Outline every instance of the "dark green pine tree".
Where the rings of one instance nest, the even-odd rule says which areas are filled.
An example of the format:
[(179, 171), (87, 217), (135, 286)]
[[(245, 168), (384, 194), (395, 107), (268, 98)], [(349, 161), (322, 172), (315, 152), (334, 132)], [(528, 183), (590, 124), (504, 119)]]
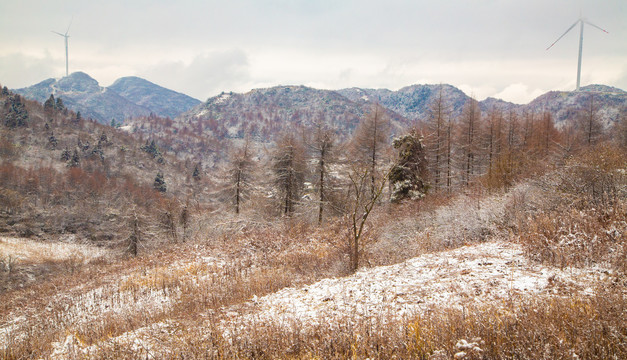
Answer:
[(194, 169), (193, 171), (192, 178), (196, 181), (200, 180), (200, 170), (199, 168), (200, 164), (196, 164)]
[(66, 162), (70, 160), (71, 158), (71, 152), (67, 148), (63, 150), (61, 154), (61, 160)]
[(153, 184), (153, 186), (157, 191), (165, 193), (167, 191), (167, 187), (164, 178), (163, 174), (159, 171), (157, 174)]
[(52, 93), (49, 98), (44, 102), (44, 112), (49, 115), (50, 113), (51, 115), (55, 108), (55, 99)]
[(55, 108), (60, 111), (66, 110), (63, 102), (61, 98), (59, 97), (57, 98), (56, 99), (56, 103)]
[(165, 163), (163, 157), (159, 148), (156, 144), (154, 140), (151, 140), (149, 143), (147, 139), (145, 146), (144, 144), (140, 149), (152, 155), (153, 158), (156, 159), (159, 164)]
[(80, 165), (80, 157), (77, 150), (75, 149), (68, 165), (70, 167), (79, 167)]
[(418, 199), (422, 197), (426, 194), (428, 187), (426, 182), (427, 174), (427, 164), (425, 156), (425, 149), (419, 136), (415, 131), (411, 131), (410, 133), (394, 140), (393, 144), (394, 148), (398, 150), (398, 159), (392, 167), (389, 174), (389, 180), (391, 188), (391, 202), (397, 202), (406, 199)]
[(19, 95), (15, 95), (11, 97), (7, 103), (8, 111), (5, 117), (4, 123), (7, 127), (12, 128), (27, 126), (28, 113)]
[(58, 141), (54, 135), (54, 133), (52, 132), (49, 138), (49, 145), (53, 151), (54, 149), (55, 151), (57, 144), (58, 146)]
[(9, 91), (7, 87), (5, 85), (2, 89), (1, 95), (2, 94), (3, 96), (7, 96), (9, 95)]

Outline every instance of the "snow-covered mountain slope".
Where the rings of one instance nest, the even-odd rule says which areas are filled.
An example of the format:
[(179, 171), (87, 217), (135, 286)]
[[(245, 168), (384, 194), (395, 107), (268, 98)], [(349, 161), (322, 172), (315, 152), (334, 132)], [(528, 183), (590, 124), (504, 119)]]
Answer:
[[(181, 116), (178, 120), (185, 123), (201, 123), (203, 129), (208, 129), (217, 137), (240, 137), (247, 133), (267, 139), (271, 139), (279, 133), (287, 131), (294, 131), (300, 127), (307, 126), (321, 120), (341, 136), (345, 136), (351, 132), (365, 115), (372, 110), (373, 102), (355, 102), (337, 92), (328, 90), (321, 90), (303, 86), (278, 86), (273, 88), (255, 89), (246, 93), (223, 93), (206, 101)], [(399, 130), (409, 124), (409, 120), (389, 109), (387, 114), (392, 122), (394, 129)]]
[(83, 118), (91, 118), (101, 123), (109, 124), (114, 118), (118, 123), (129, 117), (150, 115), (151, 110), (128, 100), (111, 90), (100, 86), (97, 81), (84, 72), (75, 72), (66, 77), (59, 79), (49, 79), (29, 87), (15, 90), (19, 94), (28, 98), (42, 103), (46, 101), (51, 94), (56, 98), (61, 98), (66, 107), (76, 112), (80, 112)]
[[(590, 85), (581, 88), (579, 92), (571, 91), (552, 91), (542, 95), (527, 104), (520, 105), (493, 98), (489, 98), (479, 101), (479, 107), (484, 113), (496, 108), (506, 112), (512, 110), (520, 113), (527, 112), (539, 114), (547, 110), (552, 114), (557, 125), (561, 126), (565, 121), (575, 120), (586, 111), (592, 96), (594, 109), (601, 121), (607, 125), (617, 122), (619, 114), (627, 108), (627, 92), (620, 89), (602, 85)], [(452, 117), (460, 116), (464, 105), (470, 97), (457, 88), (448, 84), (436, 85), (423, 84), (408, 86), (396, 91), (385, 89), (369, 89), (353, 88), (338, 90), (339, 93), (356, 102), (377, 102), (409, 119), (416, 120), (426, 120), (430, 113), (429, 107), (439, 97), (441, 89), (446, 111)]]
[(52, 93), (56, 98), (61, 97), (65, 106), (76, 112), (80, 111), (82, 116), (86, 118), (91, 118), (107, 125), (114, 119), (119, 123), (128, 118), (142, 116), (147, 116), (151, 113), (161, 117), (169, 117), (173, 118), (197, 105), (200, 101), (183, 94), (173, 91), (137, 77), (126, 77), (116, 80), (110, 87), (103, 87), (94, 79), (84, 72), (76, 72), (60, 79), (48, 79), (32, 86), (15, 90), (18, 93), (30, 99), (43, 103)]
[(121, 96), (130, 101), (138, 105), (148, 108), (157, 116), (173, 118), (199, 104), (200, 101), (184, 94), (162, 87), (144, 79), (137, 77), (132, 76), (120, 78), (107, 88), (114, 91)]

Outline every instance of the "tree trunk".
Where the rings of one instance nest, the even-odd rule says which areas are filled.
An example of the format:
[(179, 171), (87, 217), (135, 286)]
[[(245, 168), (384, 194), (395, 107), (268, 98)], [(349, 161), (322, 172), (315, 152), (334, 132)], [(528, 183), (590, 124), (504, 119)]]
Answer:
[(324, 188), (324, 177), (325, 173), (324, 168), (324, 164), (325, 150), (322, 146), (320, 161), (320, 200), (319, 207), (318, 222), (319, 226), (322, 222), (323, 212), (324, 203), (325, 199)]

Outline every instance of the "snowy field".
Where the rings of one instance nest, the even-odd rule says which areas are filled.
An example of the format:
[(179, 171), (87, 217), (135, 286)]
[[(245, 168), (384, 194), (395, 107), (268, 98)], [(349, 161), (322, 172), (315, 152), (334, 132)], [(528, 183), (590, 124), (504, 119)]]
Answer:
[[(219, 327), (226, 339), (244, 329), (260, 325), (280, 327), (288, 331), (296, 324), (300, 332), (321, 325), (330, 327), (345, 326), (347, 322), (371, 318), (386, 321), (407, 319), (432, 310), (448, 308), (461, 308), (473, 305), (507, 303), (533, 295), (564, 296), (576, 293), (592, 294), (596, 283), (608, 276), (608, 271), (602, 268), (562, 269), (543, 266), (528, 261), (517, 244), (501, 242), (486, 242), (437, 253), (423, 255), (395, 265), (363, 269), (349, 277), (326, 279), (304, 287), (287, 288), (263, 297), (254, 297), (247, 302), (222, 309)], [(64, 359), (70, 354), (94, 354), (104, 347), (124, 343), (139, 354), (156, 357), (167, 355), (167, 346), (162, 345), (175, 338), (182, 325), (173, 320), (164, 320), (127, 332), (98, 344), (86, 345), (73, 333), (53, 344), (52, 358)], [(131, 309), (135, 311), (153, 311), (178, 298), (180, 293), (169, 293), (171, 297), (140, 292)], [(99, 307), (88, 309), (80, 301), (67, 310), (90, 314), (89, 319), (106, 310)], [(213, 324), (199, 322), (198, 326), (210, 328)], [(213, 318), (206, 314), (199, 314), (198, 319)], [(155, 304), (148, 304), (153, 299)]]
[(253, 298), (248, 305), (250, 311), (242, 317), (240, 308), (230, 310), (229, 317), (223, 324), (234, 323), (264, 322), (287, 327), (297, 323), (307, 326), (327, 324), (334, 319), (351, 319), (369, 317), (381, 319), (397, 319), (407, 318), (435, 308), (454, 307), (461, 308), (472, 303), (479, 305), (536, 294), (567, 294), (573, 292), (592, 294), (594, 284), (607, 275), (608, 271), (598, 268), (576, 269), (564, 269), (552, 268), (532, 263), (524, 257), (522, 249), (516, 244), (500, 242), (489, 242), (421, 256), (395, 265), (364, 269), (349, 277), (323, 280), (311, 285), (298, 288), (287, 288), (273, 294), (259, 298)]

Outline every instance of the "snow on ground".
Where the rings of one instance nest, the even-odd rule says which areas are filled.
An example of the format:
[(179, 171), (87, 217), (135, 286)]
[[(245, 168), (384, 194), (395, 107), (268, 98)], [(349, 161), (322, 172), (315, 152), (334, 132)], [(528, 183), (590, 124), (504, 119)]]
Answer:
[(214, 104), (220, 104), (225, 102), (231, 95), (226, 93), (224, 93), (217, 97), (217, 98), (214, 102)]
[[(167, 358), (172, 356), (163, 344), (173, 337), (180, 326), (174, 322), (159, 322), (123, 334), (107, 340), (109, 345), (120, 344), (127, 344), (135, 357), (145, 359), (152, 359)], [(103, 344), (87, 345), (75, 334), (69, 334), (61, 341), (52, 343), (52, 352), (49, 358), (53, 360), (80, 358), (93, 356), (97, 357), (98, 353), (103, 350)]]
[[(498, 300), (515, 300), (521, 297), (538, 294), (559, 295), (577, 292), (592, 295), (594, 284), (608, 275), (603, 268), (561, 269), (540, 265), (527, 260), (520, 245), (502, 241), (495, 241), (465, 246), (452, 250), (427, 254), (393, 265), (363, 269), (349, 277), (325, 279), (313, 284), (297, 288), (287, 288), (260, 298), (254, 297), (249, 302), (223, 309), (221, 327), (226, 337), (236, 334), (239, 328), (259, 324), (277, 325), (290, 329), (294, 324), (311, 325), (337, 326), (342, 322), (371, 318), (385, 321), (410, 317), (432, 310), (452, 307), (461, 308), (468, 305), (496, 304)], [(146, 357), (166, 355), (167, 349), (157, 346), (173, 335), (180, 326), (175, 321), (167, 320), (139, 328), (90, 346), (83, 344), (77, 336), (71, 333), (53, 344), (53, 358), (65, 358), (70, 354), (95, 354), (102, 346), (129, 345), (136, 353)], [(142, 290), (134, 305), (131, 299), (124, 299), (117, 304), (115, 300), (101, 301), (99, 292), (109, 290), (100, 288), (74, 299), (73, 304), (67, 311), (75, 324), (95, 319), (111, 311), (157, 311), (171, 305), (181, 294)], [(193, 262), (219, 267), (224, 265), (222, 260), (211, 257), (197, 256)], [(187, 274), (200, 280), (208, 273), (191, 271)], [(194, 264), (174, 264), (168, 269), (183, 269)], [(198, 314), (199, 319), (204, 318), (203, 314)], [(142, 279), (133, 279), (135, 284)]]
[(120, 126), (119, 129), (126, 132), (131, 133), (132, 133), (133, 129), (133, 126), (131, 125), (122, 125), (124, 126)]
[[(39, 310), (28, 308), (18, 309), (4, 318), (0, 318), (0, 351), (12, 340), (19, 340), (28, 333), (28, 328), (36, 324), (39, 317), (47, 318), (50, 313), (55, 313), (55, 321), (75, 329), (95, 323), (104, 318), (123, 318), (127, 315), (140, 313), (148, 315), (167, 311), (181, 298), (182, 290), (176, 286), (166, 286), (166, 284), (175, 284), (179, 281), (187, 281), (197, 284), (210, 281), (219, 268), (226, 266), (225, 260), (216, 257), (198, 255), (191, 259), (141, 271), (134, 270), (128, 274), (116, 274), (99, 279), (100, 285), (91, 289), (88, 283), (60, 292), (50, 298), (45, 309)], [(10, 238), (0, 238), (0, 249), (13, 256), (32, 261), (49, 259), (41, 255), (54, 256), (61, 260), (68, 256), (80, 256), (84, 258), (101, 254), (87, 246), (65, 243), (42, 243), (26, 239)], [(66, 340), (53, 344), (53, 348), (60, 351), (73, 351), (81, 348), (81, 340), (75, 339), (75, 334), (71, 333)]]
[(557, 294), (567, 291), (577, 291), (592, 292), (592, 284), (605, 274), (601, 269), (564, 269), (550, 268), (529, 262), (524, 256), (520, 245), (503, 242), (491, 242), (462, 247), (448, 251), (423, 255), (395, 265), (364, 269), (349, 277), (323, 280), (311, 285), (299, 288), (287, 288), (270, 295), (253, 299), (250, 303), (251, 313), (242, 317), (236, 308), (230, 311), (230, 319), (224, 320), (223, 325), (228, 329), (228, 323), (244, 323), (265, 322), (281, 326), (288, 326), (295, 323), (317, 325), (328, 323), (330, 319), (373, 317), (386, 319), (403, 318), (436, 308), (459, 307), (473, 303), (477, 305), (492, 303), (496, 300), (541, 293), (548, 294)]

